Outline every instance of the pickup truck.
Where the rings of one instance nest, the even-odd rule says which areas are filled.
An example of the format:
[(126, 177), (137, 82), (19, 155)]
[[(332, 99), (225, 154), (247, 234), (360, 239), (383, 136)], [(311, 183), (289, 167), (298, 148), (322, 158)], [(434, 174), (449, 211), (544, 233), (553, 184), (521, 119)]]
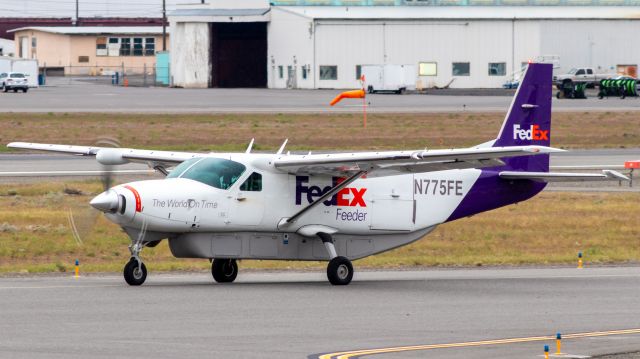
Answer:
[(595, 85), (599, 84), (600, 80), (608, 79), (617, 75), (615, 74), (599, 74), (595, 72), (593, 68), (572, 68), (568, 73), (554, 76), (554, 82), (557, 86), (561, 86), (564, 82), (572, 82), (587, 83), (588, 86)]

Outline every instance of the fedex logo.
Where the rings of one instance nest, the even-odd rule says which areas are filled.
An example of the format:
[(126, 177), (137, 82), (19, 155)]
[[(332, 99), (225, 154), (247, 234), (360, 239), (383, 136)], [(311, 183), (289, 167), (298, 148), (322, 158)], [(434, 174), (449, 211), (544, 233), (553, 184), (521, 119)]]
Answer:
[[(309, 176), (296, 176), (296, 205), (302, 204), (303, 194), (307, 203), (312, 203), (316, 198), (321, 196), (331, 190), (331, 188), (337, 185), (344, 180), (343, 178), (333, 177), (331, 186), (326, 186), (322, 188), (318, 186), (308, 186)], [(322, 202), (326, 206), (341, 206), (356, 207), (354, 206), (367, 207), (363, 197), (367, 189), (365, 188), (361, 188), (345, 187), (329, 199)]]
[(541, 130), (539, 125), (531, 125), (529, 129), (525, 129), (521, 128), (519, 124), (515, 124), (513, 132), (514, 140), (518, 139), (523, 140), (549, 140), (549, 130)]

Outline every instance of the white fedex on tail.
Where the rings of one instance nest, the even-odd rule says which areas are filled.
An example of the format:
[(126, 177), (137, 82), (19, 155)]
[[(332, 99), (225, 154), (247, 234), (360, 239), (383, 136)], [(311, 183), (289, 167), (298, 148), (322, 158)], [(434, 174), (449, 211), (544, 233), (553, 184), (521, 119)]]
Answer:
[(146, 280), (147, 271), (140, 257), (143, 247), (156, 245), (166, 238), (175, 257), (212, 259), (212, 275), (217, 282), (233, 282), (238, 270), (236, 259), (329, 260), (327, 275), (330, 282), (337, 285), (349, 284), (353, 275), (352, 260), (383, 252), (418, 240), (433, 230), (439, 224), (529, 199), (539, 193), (550, 180), (580, 180), (625, 179), (623, 175), (610, 171), (600, 174), (575, 174), (549, 173), (549, 153), (561, 151), (550, 147), (552, 80), (552, 64), (530, 64), (516, 94), (497, 139), (475, 147), (457, 149), (297, 155), (284, 154), (284, 144), (276, 154), (250, 153), (251, 147), (244, 153), (191, 153), (25, 143), (10, 143), (9, 147), (93, 156), (103, 165), (117, 165), (140, 161), (168, 175), (165, 179), (134, 182), (113, 187), (93, 199), (90, 205), (104, 212), (108, 219), (122, 227), (131, 238), (131, 259), (124, 269), (125, 281), (131, 285), (140, 285)]

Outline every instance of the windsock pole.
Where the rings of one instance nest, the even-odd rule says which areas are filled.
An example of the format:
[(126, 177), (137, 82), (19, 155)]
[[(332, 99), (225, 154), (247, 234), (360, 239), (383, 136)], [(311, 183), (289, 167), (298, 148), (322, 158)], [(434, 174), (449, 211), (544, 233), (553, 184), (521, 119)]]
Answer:
[(363, 92), (365, 92), (365, 96), (362, 97), (363, 103), (363, 128), (365, 128), (366, 130), (367, 124), (367, 108), (366, 110), (367, 105), (366, 100), (365, 80), (365, 76), (364, 74), (360, 77)]
[(367, 105), (366, 100), (366, 94), (364, 84), (365, 86), (365, 78), (363, 74), (360, 79), (362, 86), (362, 88), (358, 90), (352, 90), (343, 92), (338, 95), (330, 102), (330, 106), (333, 106), (339, 102), (343, 99), (347, 98), (356, 99), (361, 98), (363, 102), (363, 125), (366, 129), (367, 120), (367, 116), (366, 109)]

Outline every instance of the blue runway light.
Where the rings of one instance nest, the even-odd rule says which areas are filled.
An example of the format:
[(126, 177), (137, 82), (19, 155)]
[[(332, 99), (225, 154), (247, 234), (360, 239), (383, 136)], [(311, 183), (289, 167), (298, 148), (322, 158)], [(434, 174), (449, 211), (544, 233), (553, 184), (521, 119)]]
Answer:
[(559, 340), (561, 340), (561, 334), (559, 331), (556, 335), (556, 339)]

